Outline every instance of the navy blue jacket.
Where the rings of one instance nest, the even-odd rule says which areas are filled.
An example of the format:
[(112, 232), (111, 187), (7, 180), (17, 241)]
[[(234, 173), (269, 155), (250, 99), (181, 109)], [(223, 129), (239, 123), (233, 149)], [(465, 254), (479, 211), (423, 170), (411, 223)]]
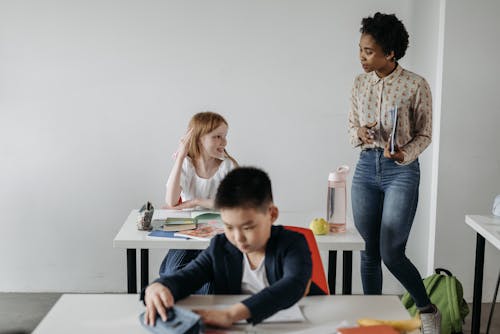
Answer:
[[(266, 246), (265, 263), (267, 278), (270, 286), (243, 300), (242, 303), (250, 309), (251, 317), (248, 321), (257, 324), (280, 310), (290, 307), (303, 297), (312, 272), (311, 255), (306, 240), (302, 234), (284, 229), (283, 226), (272, 226), (270, 238)], [(160, 278), (156, 280), (170, 289), (176, 301), (186, 297), (198, 289), (206, 282), (213, 282), (215, 294), (241, 294), (241, 285), (243, 270), (243, 253), (230, 243), (224, 234), (219, 234), (212, 239), (208, 248), (201, 252), (199, 256), (182, 269), (171, 275)]]

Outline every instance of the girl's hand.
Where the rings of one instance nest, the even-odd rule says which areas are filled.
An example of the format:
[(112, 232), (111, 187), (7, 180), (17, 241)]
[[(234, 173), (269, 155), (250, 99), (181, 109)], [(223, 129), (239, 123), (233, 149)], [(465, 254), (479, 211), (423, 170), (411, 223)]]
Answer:
[(404, 155), (402, 150), (396, 145), (394, 147), (394, 152), (395, 153), (391, 154), (390, 149), (390, 140), (389, 140), (384, 149), (384, 157), (395, 160), (396, 162), (401, 163), (404, 161)]
[(144, 318), (145, 324), (153, 326), (155, 325), (156, 315), (158, 313), (164, 322), (167, 320), (167, 313), (166, 308), (174, 306), (174, 299), (169, 289), (163, 285), (159, 283), (154, 283), (146, 288), (144, 300), (146, 305), (146, 309)]
[(188, 200), (181, 203), (173, 207), (163, 207), (161, 208), (172, 209), (179, 209), (177, 210), (186, 209), (200, 207), (211, 209), (214, 207), (214, 201), (211, 199), (191, 199), (193, 200)]
[(217, 327), (225, 328), (229, 328), (234, 322), (230, 313), (229, 310), (220, 310), (206, 309), (204, 310), (200, 309), (198, 310), (194, 310), (194, 312), (200, 315), (204, 324)]
[(178, 149), (174, 154), (174, 159), (178, 158), (182, 158), (183, 159), (187, 156), (189, 148), (190, 142), (191, 142), (193, 129), (189, 128), (185, 134), (181, 138), (179, 142), (179, 146)]
[(363, 143), (368, 144), (372, 144), (374, 139), (374, 130), (372, 130), (373, 127), (377, 125), (377, 120), (373, 122), (368, 124), (364, 126), (359, 128), (357, 132), (358, 137), (360, 138)]

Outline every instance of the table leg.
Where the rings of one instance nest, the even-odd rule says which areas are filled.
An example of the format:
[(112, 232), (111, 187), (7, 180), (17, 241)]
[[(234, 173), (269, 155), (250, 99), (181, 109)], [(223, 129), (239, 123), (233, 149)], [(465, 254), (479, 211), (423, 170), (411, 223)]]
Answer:
[(487, 325), (486, 334), (489, 334), (490, 331), (490, 327), (496, 303), (497, 297), (498, 292), (500, 283), (500, 270), (499, 273), (498, 277), (494, 294), (491, 305), (490, 310), (490, 312)]
[(149, 249), (141, 249), (141, 261), (140, 265), (141, 271), (141, 292), (149, 283)]
[(337, 251), (333, 250), (334, 251), (329, 251), (328, 266), (328, 283), (331, 296), (335, 294), (336, 276), (337, 255)]
[(136, 268), (136, 250), (134, 249), (127, 249), (127, 287), (128, 293), (137, 293), (137, 289)]
[(472, 321), (471, 330), (471, 334), (479, 334), (480, 332), (481, 303), (482, 295), (484, 262), (485, 240), (478, 232), (477, 234), (476, 246), (475, 265), (474, 283), (473, 300)]
[(343, 272), (342, 287), (342, 294), (345, 295), (351, 295), (352, 293), (352, 251), (343, 251), (343, 269), (342, 274)]

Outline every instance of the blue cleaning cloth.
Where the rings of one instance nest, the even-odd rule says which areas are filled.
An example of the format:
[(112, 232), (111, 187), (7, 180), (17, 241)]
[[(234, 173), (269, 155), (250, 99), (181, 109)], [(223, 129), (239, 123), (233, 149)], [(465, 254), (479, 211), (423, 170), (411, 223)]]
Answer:
[(189, 310), (175, 306), (167, 310), (167, 321), (163, 321), (158, 315), (156, 321), (155, 326), (147, 326), (144, 322), (144, 313), (141, 313), (139, 317), (140, 322), (146, 329), (155, 334), (196, 334), (203, 333), (203, 324), (199, 315)]

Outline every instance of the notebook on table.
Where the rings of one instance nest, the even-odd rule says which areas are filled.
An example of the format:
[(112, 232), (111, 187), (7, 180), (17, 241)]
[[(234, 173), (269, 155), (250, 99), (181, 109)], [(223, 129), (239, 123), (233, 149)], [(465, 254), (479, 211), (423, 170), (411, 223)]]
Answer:
[(193, 239), (205, 241), (209, 240), (216, 235), (224, 232), (224, 227), (220, 219), (216, 220), (213, 219), (211, 220), (198, 221), (196, 229), (177, 232), (173, 235), (178, 236), (187, 237)]

